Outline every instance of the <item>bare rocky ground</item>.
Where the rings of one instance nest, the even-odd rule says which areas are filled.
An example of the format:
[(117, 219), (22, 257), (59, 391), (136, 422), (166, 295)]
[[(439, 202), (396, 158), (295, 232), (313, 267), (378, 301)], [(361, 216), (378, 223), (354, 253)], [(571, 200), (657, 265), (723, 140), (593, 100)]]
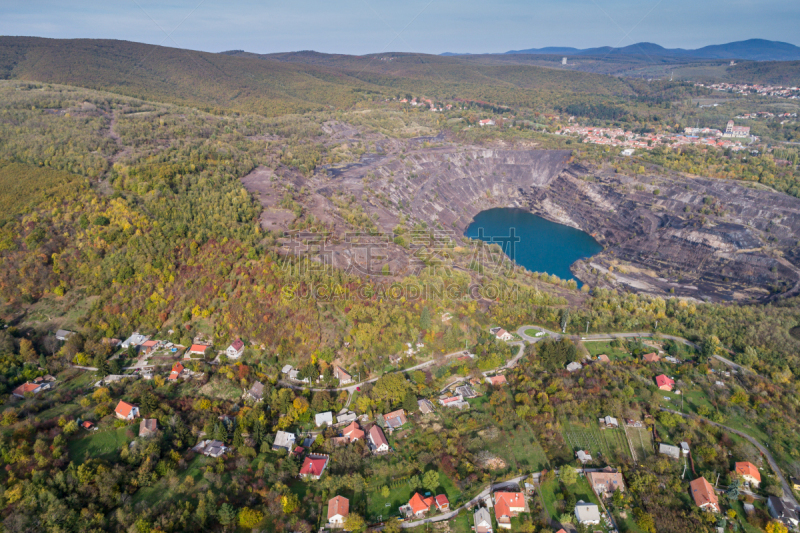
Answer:
[(288, 184), (303, 194), (294, 194), (308, 214), (325, 223), (333, 235), (325, 260), (342, 269), (353, 265), (359, 251), (346, 241), (352, 229), (333, 200), (348, 196), (374, 220), (378, 230), (386, 233), (385, 244), (375, 253), (378, 265), (388, 264), (393, 276), (412, 274), (419, 265), (417, 246), (404, 247), (391, 243), (392, 230), (403, 221), (410, 229), (416, 222), (449, 234), (458, 242), (476, 213), (494, 207), (520, 207), (553, 221), (576, 227), (593, 235), (606, 248), (600, 254), (572, 266), (576, 277), (597, 286), (616, 287), (663, 296), (673, 295), (704, 300), (762, 301), (800, 293), (800, 199), (740, 182), (684, 176), (667, 172), (642, 176), (625, 176), (606, 168), (592, 168), (573, 162), (570, 151), (539, 150), (518, 146), (465, 146), (443, 136), (400, 140), (361, 133), (346, 124), (329, 123), (326, 131), (336, 139), (359, 136), (359, 141), (372, 142), (378, 151), (364, 155), (358, 163), (322, 168), (309, 178), (282, 167), (275, 170), (260, 168), (242, 179), (246, 188), (258, 195), (264, 208), (261, 221), (265, 229), (276, 231), (287, 229), (295, 214), (278, 206)]

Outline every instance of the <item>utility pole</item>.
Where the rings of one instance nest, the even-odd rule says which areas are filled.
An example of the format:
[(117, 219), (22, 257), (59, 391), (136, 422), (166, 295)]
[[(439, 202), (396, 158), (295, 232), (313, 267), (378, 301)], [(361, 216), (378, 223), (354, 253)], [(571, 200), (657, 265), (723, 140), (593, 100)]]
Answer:
[(721, 474), (717, 474), (717, 478), (715, 484), (715, 489), (717, 488), (718, 482), (720, 475)]

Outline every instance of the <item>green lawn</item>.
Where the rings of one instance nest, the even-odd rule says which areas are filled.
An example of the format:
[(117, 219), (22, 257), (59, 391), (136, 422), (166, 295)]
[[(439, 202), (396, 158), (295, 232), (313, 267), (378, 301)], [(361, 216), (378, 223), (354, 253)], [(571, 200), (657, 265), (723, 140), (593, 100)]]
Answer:
[[(559, 514), (556, 503), (561, 497), (561, 488), (558, 480), (546, 482), (540, 485), (541, 496), (544, 501), (545, 507), (550, 517), (558, 521)], [(570, 492), (575, 495), (577, 501), (582, 501), (596, 504), (600, 503), (590, 486), (587, 479), (583, 476), (579, 476), (577, 481), (574, 485), (566, 487)], [(566, 509), (565, 513), (572, 513), (575, 509)]]
[[(527, 335), (531, 337), (536, 337), (537, 333), (541, 333), (540, 330), (529, 328), (524, 331), (525, 335)], [(544, 338), (549, 337), (549, 334), (545, 332), (544, 334), (539, 336), (539, 338)]]
[(591, 356), (596, 357), (601, 354), (605, 354), (613, 361), (633, 361), (634, 357), (630, 353), (623, 349), (619, 348), (615, 348), (611, 346), (611, 341), (593, 341), (583, 340), (583, 344)]
[(70, 458), (74, 461), (79, 464), (84, 461), (88, 453), (88, 458), (114, 459), (119, 451), (123, 446), (127, 446), (132, 440), (126, 436), (127, 427), (123, 427), (104, 431), (88, 432), (81, 430), (81, 434), (87, 435), (70, 441), (68, 445)]
[[(160, 501), (169, 500), (173, 495), (173, 490), (168, 487), (165, 477), (161, 479), (151, 486), (141, 488), (134, 494), (133, 499), (134, 504), (144, 501), (151, 505), (155, 505)], [(182, 483), (190, 475), (197, 483), (202, 480), (206, 465), (212, 464), (212, 461), (202, 455), (198, 455), (189, 465), (186, 470), (178, 473), (179, 478)]]
[[(376, 483), (373, 488), (368, 489), (365, 517), (370, 521), (384, 520), (393, 516), (399, 516), (398, 507), (407, 504), (414, 493), (411, 486), (406, 481), (401, 481), (393, 488), (390, 482), (382, 483)], [(461, 505), (462, 493), (448, 477), (440, 471), (439, 475), (440, 485), (432, 495), (445, 493), (453, 509)], [(384, 485), (389, 486), (390, 492), (388, 497), (383, 497), (380, 490)], [(420, 488), (420, 492), (424, 495), (426, 490)], [(430, 516), (436, 516), (433, 512)]]

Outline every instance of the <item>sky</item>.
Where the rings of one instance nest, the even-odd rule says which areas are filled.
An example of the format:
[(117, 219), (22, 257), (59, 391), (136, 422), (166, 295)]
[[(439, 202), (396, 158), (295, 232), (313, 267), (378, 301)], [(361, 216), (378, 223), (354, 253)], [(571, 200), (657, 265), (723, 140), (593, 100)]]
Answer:
[(800, 45), (800, 3), (796, 0), (461, 0), (406, 0), (398, 3), (385, 0), (227, 0), (110, 0), (0, 0), (0, 35), (33, 36), (56, 38), (111, 38), (212, 52), (240, 49), (260, 53), (312, 50), (330, 53), (362, 54), (398, 51), (429, 53), (493, 53), (549, 46), (593, 47), (598, 46), (624, 46), (642, 41), (653, 42), (669, 48), (693, 48), (753, 38), (770, 39)]

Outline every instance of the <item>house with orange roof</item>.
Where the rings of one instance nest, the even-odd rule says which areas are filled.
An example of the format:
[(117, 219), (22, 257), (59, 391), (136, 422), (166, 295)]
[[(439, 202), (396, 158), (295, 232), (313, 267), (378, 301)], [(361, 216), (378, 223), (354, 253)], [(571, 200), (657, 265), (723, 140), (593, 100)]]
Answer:
[(365, 436), (365, 432), (361, 428), (357, 421), (354, 421), (344, 429), (342, 433), (344, 438), (348, 438), (348, 442), (352, 442), (363, 439)]
[(511, 529), (511, 519), (515, 517), (520, 513), (526, 511), (526, 501), (524, 495), (519, 492), (497, 492), (494, 494), (495, 504), (494, 502), (495, 516), (499, 528)]
[(173, 365), (170, 375), (168, 376), (168, 380), (173, 381), (177, 381), (178, 378), (184, 370), (184, 366), (179, 361)]
[(395, 411), (388, 413), (384, 416), (384, 420), (388, 428), (392, 429), (396, 429), (404, 425), (407, 421), (406, 414), (404, 409), (400, 409)]
[(672, 379), (667, 376), (662, 374), (656, 377), (655, 379), (657, 386), (660, 390), (668, 391), (672, 391), (675, 383)]
[(162, 341), (154, 340), (148, 340), (140, 344), (140, 350), (141, 354), (147, 356), (154, 352), (160, 345)]
[(608, 363), (610, 362), (610, 358), (605, 354), (601, 354), (597, 357), (597, 361), (600, 362), (604, 363)]
[(192, 344), (189, 349), (187, 353), (190, 355), (201, 355), (205, 356), (206, 352), (209, 347), (208, 345), (198, 344)]
[(759, 470), (756, 466), (749, 462), (736, 462), (734, 472), (743, 478), (742, 479), (752, 487), (756, 488), (760, 485), (761, 477)]
[(434, 503), (436, 507), (440, 512), (444, 512), (449, 511), (450, 505), (449, 501), (446, 495), (441, 494), (434, 497)]
[(26, 394), (34, 395), (45, 390), (50, 389), (50, 383), (32, 383), (28, 382), (21, 385), (15, 388), (12, 393), (13, 396), (24, 400)]
[(319, 479), (326, 468), (329, 461), (329, 456), (320, 454), (312, 454), (305, 457), (304, 462), (299, 473), (299, 477), (309, 479)]
[(703, 477), (696, 479), (690, 483), (690, 491), (696, 505), (702, 510), (713, 512), (720, 512), (720, 507), (718, 502), (718, 498), (711, 484)]
[(429, 511), (434, 502), (434, 497), (430, 496), (428, 497), (424, 497), (420, 494), (415, 492), (415, 493), (409, 501), (407, 505), (401, 510), (405, 511), (407, 515), (411, 515), (417, 517), (422, 517)]
[(660, 358), (657, 353), (648, 353), (643, 356), (643, 362), (646, 363), (656, 363), (660, 362)]
[(349, 500), (341, 495), (338, 495), (330, 500), (329, 499), (327, 516), (328, 520), (328, 523), (334, 526), (342, 526), (349, 515)]
[(139, 408), (126, 402), (120, 400), (118, 404), (115, 409), (115, 414), (117, 418), (124, 420), (133, 420), (139, 416)]
[(494, 376), (485, 378), (486, 382), (487, 383), (493, 386), (500, 386), (507, 383), (505, 375), (498, 375)]

